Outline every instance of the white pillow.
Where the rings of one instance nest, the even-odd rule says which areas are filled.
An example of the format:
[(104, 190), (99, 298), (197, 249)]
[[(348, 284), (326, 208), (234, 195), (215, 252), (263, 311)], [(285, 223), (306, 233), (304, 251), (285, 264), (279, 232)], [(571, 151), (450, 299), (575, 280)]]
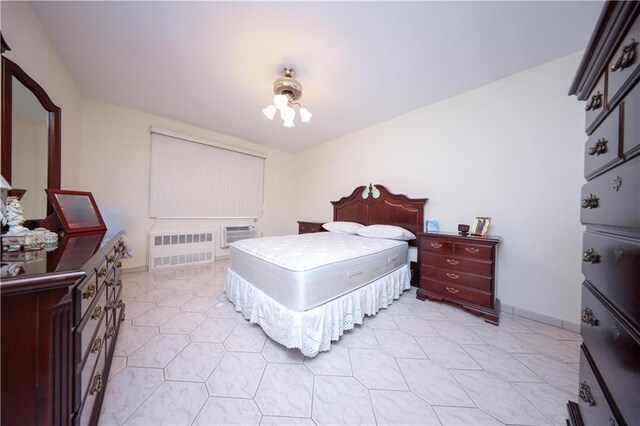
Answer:
[(380, 238), (407, 241), (416, 239), (416, 236), (412, 233), (403, 228), (391, 225), (372, 225), (364, 227), (357, 230), (357, 234), (364, 237)]
[(322, 225), (324, 229), (330, 232), (350, 234), (355, 234), (359, 229), (364, 227), (364, 225), (358, 223), (352, 222), (338, 221), (333, 222), (329, 222)]

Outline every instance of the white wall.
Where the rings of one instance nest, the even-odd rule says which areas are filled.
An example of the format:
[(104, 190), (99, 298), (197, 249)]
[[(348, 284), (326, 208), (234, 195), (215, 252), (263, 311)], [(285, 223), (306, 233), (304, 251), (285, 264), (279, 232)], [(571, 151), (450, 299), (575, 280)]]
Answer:
[[(21, 67), (27, 74), (41, 85), (55, 104), (62, 109), (62, 168), (61, 175), (63, 187), (77, 184), (78, 179), (79, 163), (80, 129), (82, 96), (71, 75), (52, 44), (39, 19), (28, 2), (16, 1), (0, 1), (2, 34), (12, 50), (5, 52), (5, 56)], [(47, 197), (42, 190), (42, 196)]]
[(458, 223), (470, 224), (475, 216), (493, 217), (490, 233), (503, 236), (504, 240), (499, 250), (498, 277), (498, 295), (503, 303), (572, 322), (578, 322), (580, 301), (580, 267), (581, 227), (579, 223), (579, 189), (583, 183), (582, 170), (584, 110), (581, 104), (566, 93), (581, 56), (578, 52), (571, 55), (331, 141), (300, 153), (296, 158), (297, 203), (300, 218), (308, 220), (330, 220), (333, 212), (329, 201), (351, 193), (354, 187), (372, 182), (384, 184), (392, 191), (415, 197), (429, 197), (425, 217), (438, 219), (442, 231), (456, 231)]
[[(293, 155), (236, 138), (131, 109), (86, 98), (83, 105), (82, 130), (82, 140), (78, 189), (91, 190), (110, 228), (124, 228), (127, 232), (128, 240), (136, 255), (124, 263), (125, 268), (147, 265), (148, 251), (148, 235), (155, 221), (149, 218), (150, 161), (151, 147), (150, 125), (156, 126), (193, 136), (266, 153), (264, 191), (264, 215), (257, 223), (258, 231), (266, 236), (293, 233), (297, 230), (295, 206), (291, 194), (293, 190)], [(154, 231), (165, 231), (208, 228), (219, 234), (221, 223), (246, 223), (246, 221), (229, 220), (223, 221), (201, 220), (187, 221), (165, 220), (155, 223)], [(225, 256), (229, 250), (218, 248), (217, 256)], [(185, 181), (184, 190), (189, 191), (189, 184)]]

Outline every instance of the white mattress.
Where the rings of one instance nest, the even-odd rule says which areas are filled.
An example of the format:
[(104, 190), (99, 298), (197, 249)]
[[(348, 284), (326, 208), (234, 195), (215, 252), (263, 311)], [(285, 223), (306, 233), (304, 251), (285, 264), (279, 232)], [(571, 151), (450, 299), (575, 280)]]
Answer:
[(296, 311), (306, 311), (350, 292), (384, 276), (407, 264), (408, 243), (401, 241), (369, 238), (353, 235), (325, 232), (307, 234), (242, 240), (231, 244), (231, 260), (229, 269), (287, 308)]

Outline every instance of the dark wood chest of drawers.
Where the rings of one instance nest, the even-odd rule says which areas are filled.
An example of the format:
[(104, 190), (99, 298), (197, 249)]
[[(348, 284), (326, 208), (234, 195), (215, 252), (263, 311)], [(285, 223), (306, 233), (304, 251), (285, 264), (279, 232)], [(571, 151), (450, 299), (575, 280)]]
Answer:
[(627, 425), (640, 424), (640, 282), (640, 155), (640, 61), (638, 45), (640, 41), (640, 2), (607, 2), (569, 92), (585, 102), (587, 138), (584, 151), (585, 179), (581, 194), (581, 223), (587, 226), (583, 236), (582, 270), (585, 279), (582, 285), (581, 328), (583, 343), (581, 350), (578, 404), (569, 401), (569, 418), (572, 425)]
[(418, 235), (419, 245), (420, 281), (416, 296), (421, 299), (447, 300), (456, 303), (473, 312), (482, 314), (487, 322), (498, 324), (500, 308), (499, 301), (496, 297), (496, 282), (495, 275), (497, 256), (497, 246), (501, 241), (501, 237), (472, 237), (449, 233), (422, 233)]
[(1, 372), (2, 376), (1, 409), (2, 425), (78, 425), (97, 424), (120, 323), (124, 316), (124, 304), (122, 300), (121, 259), (125, 248), (121, 232), (113, 234), (90, 234), (66, 236), (60, 241), (58, 249), (46, 254), (41, 261), (24, 264), (24, 273), (2, 278), (1, 307)]
[(314, 222), (302, 221), (298, 221), (298, 234), (312, 233), (321, 232), (325, 232), (325, 230), (322, 226), (324, 222)]

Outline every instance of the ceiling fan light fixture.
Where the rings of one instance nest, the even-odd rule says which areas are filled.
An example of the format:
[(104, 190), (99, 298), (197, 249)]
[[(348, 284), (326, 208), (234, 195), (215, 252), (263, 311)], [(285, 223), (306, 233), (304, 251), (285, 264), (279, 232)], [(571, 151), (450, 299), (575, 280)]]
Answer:
[(270, 119), (274, 119), (277, 110), (280, 110), (280, 116), (283, 121), (283, 127), (294, 127), (295, 112), (294, 105), (298, 108), (300, 115), (301, 123), (308, 123), (312, 114), (298, 102), (302, 95), (302, 86), (295, 78), (295, 71), (289, 67), (285, 67), (282, 72), (282, 76), (277, 78), (274, 82), (273, 87), (274, 96), (273, 100), (274, 104), (267, 107), (262, 110), (265, 116)]

